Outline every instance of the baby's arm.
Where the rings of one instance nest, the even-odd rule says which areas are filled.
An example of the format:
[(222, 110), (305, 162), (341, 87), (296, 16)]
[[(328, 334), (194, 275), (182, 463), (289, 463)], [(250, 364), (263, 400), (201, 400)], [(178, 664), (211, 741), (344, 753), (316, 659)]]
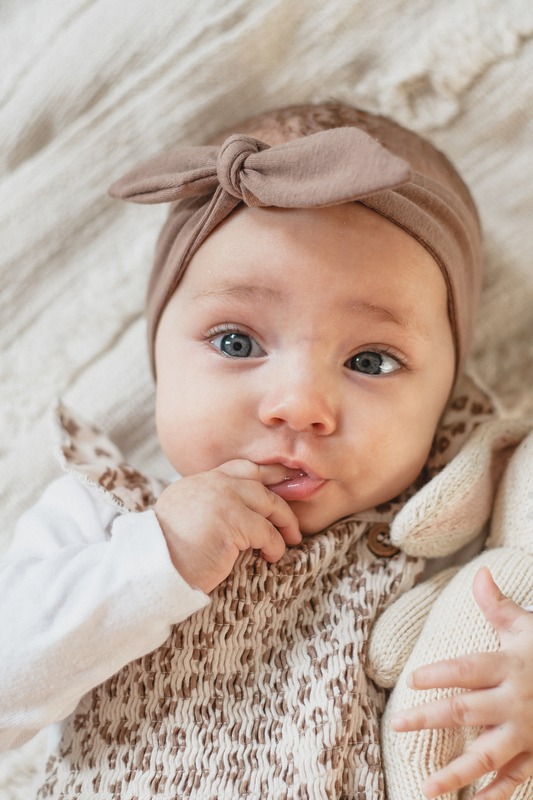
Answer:
[(395, 731), (412, 731), (436, 728), (450, 728), (466, 726), (485, 726), (485, 730), (470, 746), (465, 753), (425, 781), (422, 788), (428, 798), (455, 791), (491, 772), (496, 772), (494, 779), (474, 797), (478, 800), (508, 800), (518, 786), (533, 774), (533, 614), (523, 609), (502, 594), (492, 579), (489, 570), (485, 566), (477, 573), (474, 583), (475, 598), (486, 618), (498, 632), (501, 646), (497, 652), (476, 653), (418, 668), (408, 676), (408, 686), (417, 690), (454, 687), (469, 690), (467, 694), (461, 694), (400, 712), (392, 721)]
[(44, 727), (71, 714), (82, 696), (128, 663), (160, 646), (170, 634), (170, 627), (209, 603), (206, 594), (228, 576), (241, 549), (260, 548), (268, 561), (277, 561), (283, 554), (286, 544), (302, 541), (296, 517), (286, 502), (264, 487), (260, 481), (275, 479), (276, 466), (262, 467), (247, 461), (231, 461), (214, 470), (177, 481), (165, 490), (153, 511), (116, 517), (109, 538), (97, 503), (74, 478), (66, 477), (50, 486), (39, 503), (21, 518), (12, 546), (0, 566), (0, 653), (0, 751), (20, 746)]
[(164, 538), (153, 511), (121, 516), (114, 519), (111, 538), (105, 528), (114, 516), (113, 509), (96, 500), (72, 477), (66, 476), (50, 485), (37, 505), (21, 518), (11, 547), (0, 565), (0, 751), (20, 746), (44, 727), (69, 715), (85, 693), (108, 678), (128, 662), (151, 651), (166, 640), (171, 626), (207, 604), (209, 599), (201, 592), (193, 590), (173, 567)]

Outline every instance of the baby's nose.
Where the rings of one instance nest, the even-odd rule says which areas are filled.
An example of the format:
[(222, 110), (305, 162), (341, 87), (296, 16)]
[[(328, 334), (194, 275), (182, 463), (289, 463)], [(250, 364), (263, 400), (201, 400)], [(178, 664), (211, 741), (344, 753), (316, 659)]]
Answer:
[(282, 388), (273, 387), (262, 399), (259, 410), (259, 417), (264, 424), (270, 427), (278, 427), (286, 424), (295, 431), (313, 433), (319, 435), (329, 435), (334, 432), (337, 426), (336, 413), (330, 392), (324, 387), (320, 388), (317, 383), (311, 380), (299, 381), (295, 375), (294, 380), (288, 380)]

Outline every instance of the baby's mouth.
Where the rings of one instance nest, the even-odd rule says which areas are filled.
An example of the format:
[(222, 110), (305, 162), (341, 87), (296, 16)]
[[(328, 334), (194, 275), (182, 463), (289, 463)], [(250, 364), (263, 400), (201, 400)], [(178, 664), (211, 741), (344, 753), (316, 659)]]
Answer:
[[(311, 475), (303, 469), (299, 468), (291, 468), (280, 464), (274, 465), (261, 465), (262, 470), (266, 472), (263, 482), (269, 490), (275, 493), (287, 501), (305, 500), (315, 495), (327, 482), (325, 479)], [(268, 476), (269, 466), (272, 470), (272, 477)]]

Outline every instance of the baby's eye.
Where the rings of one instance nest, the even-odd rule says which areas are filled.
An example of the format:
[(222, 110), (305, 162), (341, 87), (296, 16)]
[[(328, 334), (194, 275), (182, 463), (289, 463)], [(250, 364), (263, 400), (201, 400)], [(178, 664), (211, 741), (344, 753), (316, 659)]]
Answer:
[(384, 354), (373, 351), (363, 351), (355, 355), (346, 362), (345, 366), (354, 371), (371, 375), (377, 375), (386, 373), (390, 373), (399, 369), (401, 365), (393, 358)]
[(234, 332), (220, 335), (212, 340), (212, 344), (227, 356), (239, 358), (258, 357), (266, 354), (255, 339), (244, 333)]

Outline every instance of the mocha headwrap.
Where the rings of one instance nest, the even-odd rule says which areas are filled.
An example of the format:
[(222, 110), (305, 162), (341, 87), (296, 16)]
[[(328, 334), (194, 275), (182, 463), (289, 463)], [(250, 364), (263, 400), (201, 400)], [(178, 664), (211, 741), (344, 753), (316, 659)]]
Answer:
[[(147, 307), (149, 350), (155, 374), (154, 345), (158, 323), (191, 258), (215, 227), (241, 203), (258, 207), (309, 208), (359, 201), (405, 229), (431, 253), (442, 271), (448, 290), (448, 309), (456, 351), (456, 374), (460, 376), (471, 345), (481, 282), (481, 253), (479, 224), (475, 207), (466, 187), (445, 157), (424, 139), (386, 119), (334, 103), (275, 112), (244, 124), (240, 130), (265, 132), (274, 146), (246, 133), (233, 133), (219, 146), (186, 147), (166, 152), (137, 167), (111, 186), (111, 196), (146, 204), (177, 201), (160, 235), (148, 290)], [(313, 125), (295, 127), (294, 120), (302, 122), (301, 109), (316, 109)]]

